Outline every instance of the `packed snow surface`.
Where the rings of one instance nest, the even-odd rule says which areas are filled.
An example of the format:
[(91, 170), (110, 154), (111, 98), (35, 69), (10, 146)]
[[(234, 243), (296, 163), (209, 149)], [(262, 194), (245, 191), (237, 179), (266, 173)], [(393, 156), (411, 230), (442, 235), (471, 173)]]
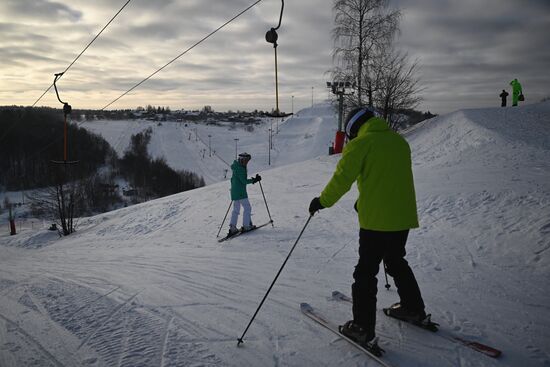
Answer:
[[(271, 125), (269, 120), (251, 132), (219, 126), (166, 124), (154, 127), (152, 154), (164, 155), (171, 166), (198, 171), (212, 185), (78, 221), (78, 232), (62, 239), (44, 229), (24, 230), (16, 236), (0, 233), (0, 366), (374, 366), (378, 364), (302, 315), (298, 305), (306, 301), (338, 324), (351, 318), (350, 304), (330, 300), (332, 290), (349, 293), (357, 257), (358, 221), (352, 206), (357, 196), (355, 186), (337, 205), (314, 216), (245, 338), (244, 346), (237, 347), (238, 340), (307, 220), (309, 200), (318, 195), (331, 176), (339, 157), (326, 155), (337, 121), (329, 105), (317, 105), (281, 123), (274, 139), (272, 169), (268, 169), (267, 130)], [(435, 334), (403, 324), (378, 313), (377, 332), (388, 363), (395, 366), (550, 366), (550, 103), (510, 108), (463, 110), (424, 122), (404, 134), (411, 146), (421, 228), (410, 232), (407, 258), (416, 275), (429, 313), (442, 329)], [(274, 224), (220, 244), (215, 237), (229, 204), (229, 182), (223, 179), (224, 161), (232, 161), (237, 136), (239, 148), (253, 154), (249, 174), (259, 173)], [(106, 137), (120, 152), (125, 148), (136, 122), (101, 122), (92, 128)], [(504, 352), (498, 361), (437, 336), (454, 335), (494, 346)], [(248, 186), (255, 224), (269, 221), (259, 184)], [(399, 301), (394, 284), (386, 291), (382, 272), (379, 276), (378, 309)], [(209, 133), (220, 157), (200, 158), (194, 127), (203, 140)]]

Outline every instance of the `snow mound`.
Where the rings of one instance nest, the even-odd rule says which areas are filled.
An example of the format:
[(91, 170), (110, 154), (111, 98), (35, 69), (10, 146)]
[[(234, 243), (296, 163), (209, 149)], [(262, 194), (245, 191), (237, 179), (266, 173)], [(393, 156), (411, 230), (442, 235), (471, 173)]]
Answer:
[(417, 164), (436, 166), (449, 166), (467, 164), (465, 160), (475, 160), (485, 165), (489, 164), (504, 164), (508, 167), (511, 163), (522, 164), (536, 164), (544, 162), (550, 149), (550, 140), (548, 136), (550, 129), (550, 102), (523, 107), (511, 108), (496, 108), (461, 110), (448, 115), (438, 117), (428, 120), (413, 128), (405, 134), (410, 143), (415, 146), (414, 152)]

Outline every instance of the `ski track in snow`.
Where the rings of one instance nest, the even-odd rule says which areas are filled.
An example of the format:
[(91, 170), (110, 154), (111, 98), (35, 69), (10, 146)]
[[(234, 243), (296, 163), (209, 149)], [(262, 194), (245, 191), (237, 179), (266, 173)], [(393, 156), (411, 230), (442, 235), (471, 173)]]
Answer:
[[(358, 225), (353, 206), (358, 192), (355, 187), (332, 208), (323, 210), (313, 218), (239, 349), (235, 344), (306, 221), (309, 201), (320, 193), (335, 168), (339, 156), (325, 156), (337, 122), (331, 106), (320, 105), (297, 114), (279, 125), (269, 166), (266, 146), (269, 120), (250, 131), (211, 125), (157, 123), (126, 121), (85, 123), (86, 127), (103, 135), (121, 154), (132, 136), (150, 126), (154, 129), (149, 153), (156, 157), (164, 156), (172, 167), (201, 173), (210, 186), (80, 220), (78, 233), (62, 239), (28, 231), (16, 236), (0, 235), (0, 366), (7, 366), (333, 366), (366, 366), (377, 365), (343, 341), (304, 319), (298, 307), (305, 300), (340, 324), (351, 318), (351, 305), (330, 300), (330, 292), (335, 289), (349, 293), (357, 257)], [(406, 256), (418, 279), (428, 311), (441, 326), (440, 334), (455, 334), (503, 349), (503, 356), (497, 361), (425, 331), (394, 321), (378, 312), (377, 332), (389, 363), (399, 366), (550, 366), (550, 303), (548, 283), (550, 272), (550, 152), (550, 103), (517, 108), (464, 110), (421, 123), (404, 134), (412, 148), (420, 227), (410, 233)], [(249, 175), (259, 172), (274, 224), (218, 245), (215, 237), (229, 203), (228, 184), (222, 173), (235, 156), (235, 137), (239, 137), (239, 149), (253, 153)], [(269, 218), (258, 185), (248, 186), (254, 223), (265, 223)], [(399, 300), (394, 284), (386, 291), (383, 272), (379, 273), (378, 309)], [(202, 158), (199, 150), (208, 148), (208, 133), (216, 154)]]

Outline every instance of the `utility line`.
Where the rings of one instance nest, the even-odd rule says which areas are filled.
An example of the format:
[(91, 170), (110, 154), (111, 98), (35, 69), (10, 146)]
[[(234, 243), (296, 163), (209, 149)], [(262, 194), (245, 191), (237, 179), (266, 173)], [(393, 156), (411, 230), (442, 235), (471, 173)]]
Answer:
[[(106, 109), (106, 108), (120, 99), (131, 91), (139, 86), (166, 67), (172, 63), (198, 45), (203, 42), (207, 39), (243, 14), (262, 1), (263, 0), (257, 0), (252, 4), (229, 20), (219, 27), (207, 35), (163, 66), (143, 80), (104, 107), (99, 110), (102, 111)], [(43, 152), (51, 146), (61, 140), (62, 138), (55, 140), (48, 144), (40, 151), (35, 154), (39, 154)], [(128, 4), (132, 0), (128, 0), (126, 4), (121, 8), (117, 14)], [(76, 124), (77, 127), (80, 127), (86, 120)], [(53, 82), (50, 87), (53, 86)], [(105, 28), (108, 24), (104, 28)]]
[(115, 99), (99, 110), (105, 110), (105, 109), (120, 99), (145, 82), (178, 59), (185, 54), (206, 40), (230, 23), (243, 14), (263, 0), (258, 0), (252, 4), (219, 27), (207, 35), (177, 56), (160, 68), (138, 83)]
[[(81, 56), (92, 44), (110, 24), (122, 11), (128, 4), (132, 0), (127, 0), (126, 2), (118, 11), (101, 30), (88, 44), (63, 72), (63, 76)], [(37, 100), (33, 103), (31, 107), (34, 107), (43, 97), (51, 88), (53, 86), (53, 82)], [(61, 79), (62, 75), (57, 79)]]
[[(82, 55), (92, 44), (110, 24), (122, 11), (130, 2), (132, 0), (127, 0), (126, 2), (118, 11), (101, 30), (88, 44), (80, 53), (66, 68), (62, 73), (57, 80), (61, 79), (61, 78), (72, 66)], [(4, 130), (3, 134), (0, 137), (0, 143), (7, 135), (15, 126), (17, 122), (16, 120), (11, 126)], [(52, 87), (54, 84), (52, 83), (42, 94), (32, 105), (33, 108), (44, 96)]]

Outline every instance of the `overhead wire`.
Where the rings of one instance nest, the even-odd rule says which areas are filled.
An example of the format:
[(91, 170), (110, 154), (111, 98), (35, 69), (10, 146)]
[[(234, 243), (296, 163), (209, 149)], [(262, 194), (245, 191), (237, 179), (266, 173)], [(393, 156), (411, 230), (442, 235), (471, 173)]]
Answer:
[[(86, 46), (78, 55), (66, 68), (62, 73), (63, 74), (57, 79), (61, 79), (61, 78), (73, 65), (82, 55), (92, 44), (102, 33), (111, 23), (122, 11), (130, 2), (132, 0), (127, 0), (126, 2), (118, 11), (107, 23), (100, 31)], [(31, 107), (34, 107), (52, 87), (53, 83), (43, 92), (43, 93), (32, 105)]]
[(246, 12), (263, 0), (258, 0), (240, 12), (232, 18), (201, 39), (184, 51), (141, 81), (122, 94), (106, 105), (100, 109), (102, 111), (132, 91), (161, 71), (165, 68), (200, 44), (226, 26)]
[[(167, 63), (131, 88), (99, 110), (102, 111), (145, 82), (191, 50), (206, 40), (239, 17), (255, 6), (263, 0), (257, 0), (246, 8), (237, 14), (217, 28), (213, 31), (208, 34), (184, 51), (175, 57)], [(35, 154), (39, 154), (47, 149), (54, 144), (62, 139), (58, 139), (53, 141), (49, 144), (43, 149)], [(128, 4), (132, 0), (128, 0), (125, 5), (121, 8), (117, 14)], [(78, 127), (83, 124), (85, 120), (75, 125)], [(75, 59), (71, 65), (77, 60)], [(103, 28), (105, 29), (108, 24)], [(50, 87), (53, 86), (53, 82)], [(113, 19), (117, 16), (116, 16), (111, 19)], [(97, 36), (93, 39), (97, 38)], [(69, 69), (67, 68), (65, 71)]]
[[(61, 74), (61, 76), (57, 80), (61, 79), (61, 78), (76, 62), (92, 44), (103, 32), (132, 0), (127, 0), (126, 2), (115, 14), (106, 24), (100, 31), (85, 47), (76, 57), (65, 69)], [(53, 82), (42, 94), (30, 107), (34, 107), (45, 95), (54, 85)], [(0, 137), (0, 143), (12, 129), (16, 123), (15, 121), (11, 126), (4, 130), (2, 135)]]

